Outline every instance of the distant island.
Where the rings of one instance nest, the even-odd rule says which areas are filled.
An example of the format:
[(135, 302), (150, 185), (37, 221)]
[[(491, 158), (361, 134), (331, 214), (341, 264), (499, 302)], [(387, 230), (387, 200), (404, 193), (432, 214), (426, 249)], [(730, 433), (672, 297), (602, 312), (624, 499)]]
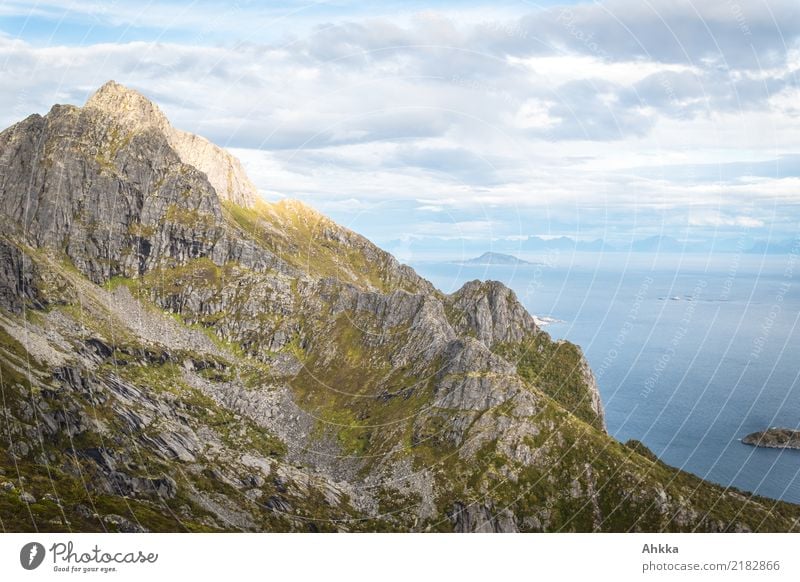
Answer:
[(800, 431), (783, 428), (771, 428), (766, 430), (753, 433), (748, 435), (741, 440), (745, 444), (759, 447), (789, 449), (800, 449)]
[(493, 252), (484, 252), (481, 256), (461, 261), (456, 261), (456, 264), (475, 266), (504, 266), (527, 265), (537, 264), (520, 259), (512, 255)]

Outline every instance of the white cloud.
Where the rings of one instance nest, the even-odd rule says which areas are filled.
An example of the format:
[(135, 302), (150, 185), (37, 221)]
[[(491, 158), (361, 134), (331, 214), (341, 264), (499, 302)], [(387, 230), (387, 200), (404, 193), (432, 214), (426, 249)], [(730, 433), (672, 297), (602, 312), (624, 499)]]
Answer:
[[(794, 208), (800, 203), (798, 179), (788, 176), (742, 178), (746, 172), (717, 183), (673, 175), (677, 166), (770, 160), (800, 150), (800, 98), (795, 77), (800, 57), (795, 5), (781, 0), (769, 5), (781, 25), (782, 43), (764, 8), (749, 6), (743, 12), (752, 42), (743, 53), (741, 19), (713, 3), (615, 1), (571, 7), (569, 19), (560, 8), (536, 11), (523, 17), (481, 23), (477, 10), (464, 19), (453, 12), (365, 18), (342, 22), (317, 21), (288, 42), (210, 44), (203, 42), (141, 42), (45, 47), (0, 36), (4, 89), (0, 96), (0, 115), (7, 125), (35, 111), (43, 114), (54, 101), (81, 104), (92, 89), (111, 78), (139, 89), (159, 103), (176, 126), (205, 135), (224, 146), (232, 146), (266, 197), (300, 196), (334, 212), (367, 212), (389, 201), (405, 201), (419, 212), (448, 215), (471, 236), (496, 236), (503, 228), (499, 219), (484, 220), (483, 213), (500, 207), (509, 220), (527, 213), (566, 220), (623, 221), (637, 213), (673, 212), (697, 227), (764, 227), (770, 217), (740, 210), (753, 199)], [(134, 6), (125, 4), (116, 16), (101, 13), (100, 20), (121, 23), (135, 21)], [(140, 16), (147, 24), (178, 16), (164, 7)], [(226, 29), (240, 16), (223, 15), (221, 29)], [(763, 70), (752, 66), (752, 51), (765, 62)], [(199, 5), (186, 28), (209, 9)], [(73, 4), (93, 19), (91, 6)], [(441, 228), (441, 222), (429, 221), (419, 228)], [(679, 47), (665, 35), (670, 31), (678, 35)], [(645, 178), (639, 170), (644, 166), (655, 169)], [(57, 12), (55, 5), (43, 4), (38, 9)], [(708, 37), (709, 29), (719, 43), (716, 49)], [(446, 236), (457, 236), (451, 225)]]
[(773, 95), (769, 100), (769, 106), (776, 112), (784, 116), (796, 118), (800, 117), (800, 87), (788, 87)]
[(521, 66), (551, 85), (557, 86), (573, 80), (598, 79), (607, 82), (625, 85), (631, 85), (647, 77), (659, 73), (670, 72), (702, 74), (698, 67), (681, 64), (667, 64), (647, 60), (621, 61), (615, 62), (589, 55), (555, 55), (551, 56), (538, 56), (522, 58), (509, 57), (509, 63)]
[(692, 213), (689, 218), (689, 224), (692, 226), (709, 226), (713, 227), (728, 226), (734, 226), (746, 228), (759, 228), (764, 226), (764, 220), (747, 216), (723, 216), (718, 213), (702, 213), (698, 214)]
[(412, 227), (411, 234), (418, 236), (429, 236), (444, 240), (462, 239), (466, 240), (475, 239), (489, 239), (494, 238), (497, 231), (497, 226), (492, 221), (486, 220), (471, 220), (467, 221), (454, 221), (450, 222), (440, 221), (424, 221), (416, 222)]
[(550, 115), (550, 110), (553, 103), (539, 99), (529, 99), (516, 111), (515, 118), (515, 123), (516, 127), (527, 129), (544, 129), (551, 128), (561, 120)]

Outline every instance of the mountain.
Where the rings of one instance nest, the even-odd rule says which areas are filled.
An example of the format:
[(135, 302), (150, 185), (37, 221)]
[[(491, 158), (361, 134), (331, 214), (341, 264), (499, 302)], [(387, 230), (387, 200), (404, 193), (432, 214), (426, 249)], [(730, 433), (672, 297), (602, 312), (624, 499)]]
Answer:
[(478, 257), (458, 262), (457, 264), (479, 266), (506, 266), (529, 265), (534, 264), (511, 255), (493, 252), (485, 252)]
[(607, 434), (597, 383), (579, 347), (542, 332), (511, 291), (498, 282), (473, 281), (447, 296), (369, 241), (298, 202), (263, 203), (236, 160), (209, 142), (173, 129), (158, 107), (133, 90), (108, 82), (82, 107), (56, 105), (45, 116), (33, 115), (0, 133), (0, 384), (3, 409), (0, 424), (0, 518), (4, 531), (797, 531), (800, 508), (713, 485), (659, 462), (641, 443), (620, 444)]
[[(689, 238), (681, 240), (668, 236), (655, 236), (626, 240), (578, 240), (565, 236), (547, 239), (536, 236), (529, 236), (522, 240), (501, 238), (491, 243), (497, 254), (512, 254), (520, 252), (554, 256), (563, 253), (562, 257), (578, 252), (583, 253), (656, 253), (701, 254), (712, 255), (732, 253), (739, 254), (786, 255), (796, 251), (799, 245), (797, 240), (788, 239), (774, 240), (757, 239), (743, 232), (741, 236), (722, 236), (710, 238)], [(414, 262), (446, 261), (447, 256), (481, 254), (487, 242), (479, 239), (443, 238), (432, 236), (387, 240), (385, 246), (397, 255)]]
[(239, 161), (225, 151), (204, 138), (173, 128), (165, 116), (155, 105), (138, 93), (130, 90), (110, 80), (86, 102), (86, 108), (93, 108), (113, 117), (124, 135), (128, 135), (150, 129), (166, 138), (169, 145), (178, 156), (182, 162), (203, 172), (220, 199), (232, 202), (241, 206), (252, 207), (258, 198), (257, 190), (245, 173)]
[(797, 239), (787, 239), (782, 241), (766, 240), (757, 240), (749, 247), (744, 251), (748, 253), (764, 255), (769, 254), (783, 254), (790, 255), (796, 253), (800, 246)]
[(553, 238), (543, 238), (536, 236), (529, 236), (519, 244), (518, 242), (519, 247), (527, 251), (554, 251), (577, 252), (585, 252), (606, 251), (611, 252), (617, 250), (614, 246), (600, 239), (596, 239), (590, 241), (576, 240), (570, 237), (564, 236)]
[(687, 244), (677, 240), (673, 237), (664, 235), (656, 235), (633, 241), (630, 248), (632, 252), (686, 252)]

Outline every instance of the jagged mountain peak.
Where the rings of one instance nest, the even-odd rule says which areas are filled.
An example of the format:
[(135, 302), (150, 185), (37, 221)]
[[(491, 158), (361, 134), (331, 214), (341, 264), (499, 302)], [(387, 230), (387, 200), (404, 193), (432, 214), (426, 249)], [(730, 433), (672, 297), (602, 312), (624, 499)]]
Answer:
[(223, 149), (203, 137), (174, 128), (160, 108), (138, 91), (111, 80), (98, 89), (86, 102), (86, 107), (99, 110), (113, 119), (128, 131), (135, 132), (154, 129), (162, 133), (183, 162), (196, 168), (205, 174), (221, 200), (230, 201), (240, 206), (252, 207), (259, 197), (257, 189), (247, 176), (239, 160)]
[(128, 129), (134, 131), (142, 130), (148, 128), (154, 128), (164, 132), (169, 132), (172, 128), (166, 117), (159, 107), (139, 92), (111, 80), (100, 87), (87, 101), (85, 106), (98, 109)]
[(514, 292), (500, 282), (474, 280), (466, 283), (457, 291), (448, 297), (457, 314), (456, 325), (461, 332), (472, 334), (489, 347), (505, 342), (520, 341), (529, 335), (537, 333), (538, 329), (533, 318), (519, 301)]

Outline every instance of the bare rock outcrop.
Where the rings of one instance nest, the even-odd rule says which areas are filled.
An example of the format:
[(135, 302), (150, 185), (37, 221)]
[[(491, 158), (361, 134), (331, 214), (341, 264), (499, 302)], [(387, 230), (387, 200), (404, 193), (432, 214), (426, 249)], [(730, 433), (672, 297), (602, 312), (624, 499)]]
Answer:
[(476, 280), (467, 283), (448, 298), (449, 305), (454, 311), (454, 325), (459, 332), (473, 336), (490, 348), (501, 342), (518, 342), (538, 330), (533, 318), (521, 304), (512, 290), (497, 281), (480, 281)]
[(178, 155), (182, 162), (194, 167), (203, 172), (221, 200), (228, 201), (243, 207), (252, 207), (258, 198), (257, 189), (247, 176), (239, 160), (205, 138), (173, 128), (166, 117), (156, 105), (139, 93), (110, 80), (87, 100), (86, 107), (95, 108), (112, 117), (130, 132), (137, 132), (152, 128), (165, 135), (170, 146)]

